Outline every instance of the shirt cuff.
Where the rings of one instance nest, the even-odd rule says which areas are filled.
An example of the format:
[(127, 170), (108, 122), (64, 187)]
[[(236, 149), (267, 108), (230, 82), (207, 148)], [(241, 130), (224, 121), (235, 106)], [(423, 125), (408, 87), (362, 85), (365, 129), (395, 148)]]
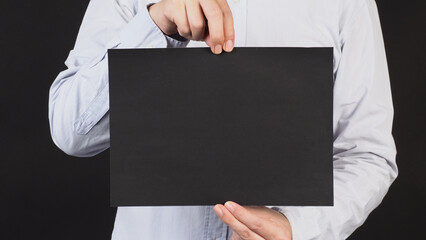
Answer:
[(272, 208), (278, 211), (285, 215), (289, 222), (292, 229), (292, 240), (301, 240), (316, 239), (320, 238), (321, 234), (322, 234), (321, 230), (317, 221), (322, 218), (318, 207), (287, 207), (279, 206)]
[(123, 29), (119, 34), (120, 48), (175, 48), (186, 47), (189, 41), (181, 41), (177, 40), (165, 35), (158, 27), (152, 19), (148, 11), (148, 7), (141, 9), (129, 22)]
[[(165, 35), (168, 45), (169, 49), (171, 47), (178, 48), (182, 48), (186, 47), (189, 42), (190, 41), (184, 38), (177, 34), (173, 36), (171, 36)], [(176, 35), (178, 36), (176, 38)]]

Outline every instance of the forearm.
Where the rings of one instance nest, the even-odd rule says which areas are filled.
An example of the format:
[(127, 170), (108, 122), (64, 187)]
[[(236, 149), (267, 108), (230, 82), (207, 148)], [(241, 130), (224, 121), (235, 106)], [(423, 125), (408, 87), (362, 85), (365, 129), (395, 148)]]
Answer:
[(377, 10), (374, 1), (367, 0), (357, 12), (355, 18), (348, 21), (349, 25), (342, 28), (342, 54), (339, 61), (334, 86), (334, 142), (333, 146), (334, 184), (334, 207), (282, 207), (284, 214), (288, 217), (293, 229), (293, 240), (304, 240), (313, 239), (320, 240), (345, 239), (358, 227), (363, 223), (372, 210), (379, 205), (398, 173), (395, 160), (396, 150), (392, 135), (393, 110), (390, 85), (385, 52)]
[(53, 140), (58, 147), (68, 154), (76, 156), (93, 156), (109, 147), (109, 90), (108, 86), (107, 49), (114, 48), (148, 48), (185, 47), (188, 42), (176, 40), (164, 35), (151, 19), (146, 9), (142, 9), (135, 15), (123, 5), (117, 6), (117, 1), (109, 1), (91, 0), (78, 35), (76, 44), (73, 51), (71, 51), (65, 63), (68, 69), (58, 75), (51, 87), (49, 98), (49, 121)]
[(349, 235), (365, 221), (370, 212), (379, 205), (386, 193), (390, 185), (397, 175), (384, 160), (366, 153), (364, 156), (360, 156), (356, 159), (352, 158), (342, 158), (334, 162), (334, 207), (281, 207), (283, 212), (289, 220), (293, 231), (293, 240), (335, 240), (346, 239)]

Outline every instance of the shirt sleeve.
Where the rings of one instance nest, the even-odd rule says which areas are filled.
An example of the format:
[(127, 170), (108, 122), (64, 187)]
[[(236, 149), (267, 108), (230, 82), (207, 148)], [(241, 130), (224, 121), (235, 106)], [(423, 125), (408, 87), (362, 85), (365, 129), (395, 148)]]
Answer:
[(334, 83), (334, 134), (333, 155), (334, 177), (334, 207), (279, 207), (279, 210), (285, 214), (291, 223), (293, 234), (293, 240), (337, 240), (346, 239), (358, 227), (365, 221), (370, 212), (379, 205), (398, 173), (395, 161), (396, 151), (391, 133), (393, 117), (393, 110), (389, 78), (385, 53), (379, 18), (375, 1), (368, 0), (357, 13), (355, 18), (341, 31), (342, 53)]
[(59, 73), (51, 86), (49, 94), (49, 121), (52, 139), (57, 146), (69, 155), (84, 157), (96, 155), (109, 147), (109, 97), (107, 59), (107, 49), (114, 48), (151, 48), (186, 47), (188, 41), (180, 41), (163, 34), (150, 17), (147, 7), (143, 6), (138, 10), (137, 0), (91, 0), (88, 6), (75, 43), (74, 49), (70, 51), (69, 55), (65, 62), (67, 69)]

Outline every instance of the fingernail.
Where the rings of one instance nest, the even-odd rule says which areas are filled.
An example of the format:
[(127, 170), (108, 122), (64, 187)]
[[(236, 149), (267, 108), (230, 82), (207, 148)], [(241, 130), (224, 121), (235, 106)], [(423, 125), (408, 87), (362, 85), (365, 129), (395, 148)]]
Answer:
[(216, 45), (215, 48), (215, 54), (220, 54), (222, 51), (222, 46), (220, 45)]
[(235, 209), (232, 203), (231, 202), (227, 202), (223, 205), (231, 212), (234, 212)]
[(223, 213), (219, 206), (217, 204), (214, 208), (215, 211), (218, 216), (220, 217), (224, 214)]
[(233, 50), (233, 42), (232, 40), (228, 40), (227, 42), (226, 40), (225, 47), (225, 51), (230, 52)]

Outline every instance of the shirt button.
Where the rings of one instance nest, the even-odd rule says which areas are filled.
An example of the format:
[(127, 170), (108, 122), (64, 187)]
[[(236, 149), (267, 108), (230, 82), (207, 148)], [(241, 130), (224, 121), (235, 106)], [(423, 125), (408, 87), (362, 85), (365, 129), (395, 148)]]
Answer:
[(153, 46), (151, 45), (147, 45), (146, 48), (153, 48)]
[(239, 3), (240, 0), (233, 0), (235, 4), (236, 3)]

